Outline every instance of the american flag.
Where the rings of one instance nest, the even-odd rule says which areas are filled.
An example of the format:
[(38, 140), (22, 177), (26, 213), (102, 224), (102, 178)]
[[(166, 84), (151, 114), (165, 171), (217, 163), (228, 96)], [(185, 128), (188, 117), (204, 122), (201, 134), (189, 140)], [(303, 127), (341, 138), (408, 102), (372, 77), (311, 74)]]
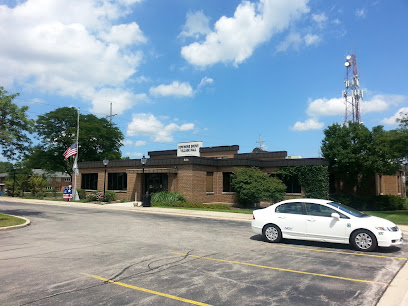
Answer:
[(74, 144), (69, 147), (63, 154), (63, 155), (65, 158), (66, 161), (69, 157), (77, 154), (77, 146), (75, 142)]

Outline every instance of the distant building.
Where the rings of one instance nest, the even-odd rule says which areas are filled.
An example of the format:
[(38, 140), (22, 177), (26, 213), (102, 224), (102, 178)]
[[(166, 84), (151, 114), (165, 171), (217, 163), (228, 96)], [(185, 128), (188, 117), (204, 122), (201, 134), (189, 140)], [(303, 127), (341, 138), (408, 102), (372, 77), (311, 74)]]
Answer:
[[(72, 185), (71, 176), (66, 173), (58, 172), (49, 172), (44, 170), (38, 169), (33, 169), (32, 171), (33, 175), (41, 176), (45, 177), (48, 183), (45, 190), (55, 190), (59, 192), (63, 191), (66, 186)], [(10, 174), (8, 173), (0, 173), (0, 195), (6, 192), (6, 186), (5, 182)], [(18, 175), (18, 169), (17, 172)]]
[(63, 192), (64, 188), (70, 185), (72, 185), (71, 178), (70, 174), (59, 172), (51, 172), (40, 169), (33, 169), (33, 175), (41, 176), (45, 176), (46, 179), (48, 183), (46, 190), (55, 190), (59, 192)]
[(8, 174), (6, 173), (0, 173), (0, 194), (1, 196), (4, 192), (5, 194), (6, 188), (5, 181), (6, 181)]

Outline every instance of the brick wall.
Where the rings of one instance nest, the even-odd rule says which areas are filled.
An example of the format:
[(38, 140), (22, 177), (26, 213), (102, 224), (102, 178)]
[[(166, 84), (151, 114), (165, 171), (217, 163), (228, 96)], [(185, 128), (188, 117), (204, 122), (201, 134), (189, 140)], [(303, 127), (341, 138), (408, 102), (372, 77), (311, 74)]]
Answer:
[(401, 177), (398, 175), (391, 176), (389, 175), (379, 175), (379, 179), (378, 184), (379, 182), (378, 190), (379, 194), (386, 195), (401, 195), (402, 193), (402, 184)]

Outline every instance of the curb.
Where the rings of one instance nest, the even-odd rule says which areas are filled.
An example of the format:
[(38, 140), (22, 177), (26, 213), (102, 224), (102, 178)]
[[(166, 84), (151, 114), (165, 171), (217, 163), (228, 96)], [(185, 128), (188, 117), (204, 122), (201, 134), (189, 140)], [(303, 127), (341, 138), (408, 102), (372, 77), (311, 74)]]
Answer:
[(0, 227), (0, 231), (3, 231), (16, 229), (25, 227), (30, 225), (31, 223), (32, 222), (28, 219), (24, 217), (12, 215), (7, 214), (7, 215), (15, 217), (21, 219), (25, 220), (25, 222), (26, 223), (17, 225), (5, 227)]
[(407, 292), (408, 284), (408, 265), (406, 261), (402, 268), (401, 268), (384, 293), (381, 297), (376, 306), (397, 306), (408, 305), (408, 290)]

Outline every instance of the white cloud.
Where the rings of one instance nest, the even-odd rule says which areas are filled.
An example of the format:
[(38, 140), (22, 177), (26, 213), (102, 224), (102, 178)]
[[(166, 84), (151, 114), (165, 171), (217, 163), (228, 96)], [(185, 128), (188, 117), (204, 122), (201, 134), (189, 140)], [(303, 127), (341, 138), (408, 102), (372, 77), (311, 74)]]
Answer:
[[(13, 81), (18, 83), (28, 81), (40, 90), (61, 95), (83, 97), (90, 96), (89, 100), (93, 101), (93, 110), (100, 108), (99, 102), (95, 102), (105, 90), (114, 91), (124, 96), (131, 96), (128, 92), (120, 86), (136, 73), (143, 57), (142, 52), (129, 48), (145, 41), (143, 34), (138, 25), (133, 22), (129, 24), (114, 24), (118, 19), (129, 13), (129, 6), (140, 1), (130, 0), (123, 0), (119, 2), (107, 0), (28, 0), (24, 2), (18, 1), (15, 7), (0, 4), (0, 40), (2, 44), (0, 51), (0, 66), (3, 74), (13, 76)], [(124, 110), (132, 104), (123, 101), (120, 112)]]
[(392, 116), (388, 118), (383, 119), (381, 122), (381, 123), (389, 125), (396, 125), (398, 124), (397, 119), (401, 119), (403, 116), (404, 115), (408, 113), (408, 107), (405, 107), (401, 108)]
[(326, 15), (323, 13), (319, 14), (313, 14), (312, 17), (313, 21), (314, 21), (320, 25), (326, 23), (328, 19)]
[(300, 47), (304, 44), (305, 46), (309, 46), (318, 44), (321, 40), (320, 36), (313, 34), (307, 34), (302, 38), (300, 34), (296, 32), (290, 32), (282, 42), (280, 42), (276, 48), (276, 53), (280, 52), (284, 52), (290, 49), (299, 50)]
[(321, 116), (333, 116), (340, 115), (344, 114), (345, 110), (345, 106), (344, 101), (342, 98), (334, 98), (330, 99), (320, 98), (322, 99), (317, 99), (310, 102), (306, 111), (306, 113), (310, 116), (314, 117)]
[(309, 46), (318, 44), (321, 40), (321, 39), (318, 35), (310, 34), (306, 34), (304, 38), (306, 46)]
[(106, 42), (119, 44), (117, 45), (121, 46), (127, 46), (133, 44), (145, 43), (147, 40), (143, 33), (140, 29), (139, 25), (134, 22), (128, 24), (122, 24), (113, 26), (108, 33), (104, 33), (100, 35)]
[(199, 89), (207, 85), (209, 85), (214, 83), (214, 80), (211, 78), (207, 77), (203, 77), (200, 82), (198, 86), (196, 87)]
[(148, 141), (138, 140), (134, 142), (131, 140), (125, 140), (123, 143), (123, 145), (128, 146), (136, 146), (136, 147), (140, 146), (144, 146), (148, 143), (146, 142)]
[(154, 142), (173, 142), (173, 133), (183, 131), (189, 131), (194, 129), (194, 124), (190, 123), (179, 125), (173, 122), (166, 125), (153, 115), (149, 114), (142, 113), (140, 114), (133, 114), (132, 122), (128, 125), (127, 136), (133, 136), (142, 135), (150, 137)]
[(309, 118), (311, 119), (308, 119), (304, 122), (296, 122), (292, 128), (293, 130), (298, 131), (317, 130), (323, 129), (324, 123), (320, 122), (313, 118)]
[[(325, 116), (333, 116), (344, 115), (345, 111), (345, 102), (343, 98), (333, 98), (329, 99), (321, 98), (310, 102), (306, 111), (307, 114), (312, 117)], [(394, 106), (406, 101), (407, 97), (400, 95), (374, 95), (371, 99), (366, 101), (364, 100), (360, 101), (360, 109), (361, 113), (381, 112), (387, 109), (391, 106)]]
[(183, 29), (183, 30), (180, 34), (181, 37), (193, 37), (197, 39), (198, 38), (202, 35), (205, 35), (211, 32), (211, 30), (209, 26), (209, 21), (208, 17), (206, 17), (202, 11), (199, 11), (194, 13), (191, 12), (187, 13), (185, 26), (184, 24)]
[(286, 37), (276, 48), (276, 52), (282, 52), (286, 51), (290, 48), (292, 48), (296, 50), (298, 50), (301, 45), (303, 42), (303, 41), (299, 33), (294, 32), (290, 32)]
[(364, 18), (366, 17), (366, 9), (364, 8), (360, 9), (357, 9), (355, 12), (355, 14), (357, 17)]
[(148, 101), (148, 98), (146, 94), (134, 94), (128, 91), (120, 89), (109, 88), (105, 88), (95, 92), (89, 93), (87, 97), (91, 100), (93, 106), (90, 111), (97, 114), (110, 114), (110, 103), (112, 103), (112, 109), (115, 114), (123, 114), (127, 110), (131, 108), (136, 104), (140, 102)]
[(137, 140), (139, 141), (136, 141), (134, 145), (137, 146), (145, 146), (147, 143), (147, 141)]
[(193, 96), (194, 92), (191, 86), (188, 82), (183, 82), (181, 83), (177, 81), (175, 81), (168, 85), (163, 84), (156, 87), (151, 87), (149, 90), (150, 94), (154, 96), (177, 96), (181, 97), (183, 96), (188, 97)]
[(233, 17), (222, 16), (214, 25), (214, 31), (207, 34), (204, 41), (200, 42), (195, 42), (182, 48), (181, 53), (184, 58), (190, 63), (195, 66), (204, 67), (221, 62), (228, 63), (232, 63), (236, 66), (251, 56), (254, 50), (261, 44), (269, 40), (272, 36), (285, 30), (295, 21), (299, 19), (302, 15), (309, 12), (308, 0), (289, 1), (285, 0), (260, 0), (256, 4), (248, 1), (243, 1), (236, 9)]

